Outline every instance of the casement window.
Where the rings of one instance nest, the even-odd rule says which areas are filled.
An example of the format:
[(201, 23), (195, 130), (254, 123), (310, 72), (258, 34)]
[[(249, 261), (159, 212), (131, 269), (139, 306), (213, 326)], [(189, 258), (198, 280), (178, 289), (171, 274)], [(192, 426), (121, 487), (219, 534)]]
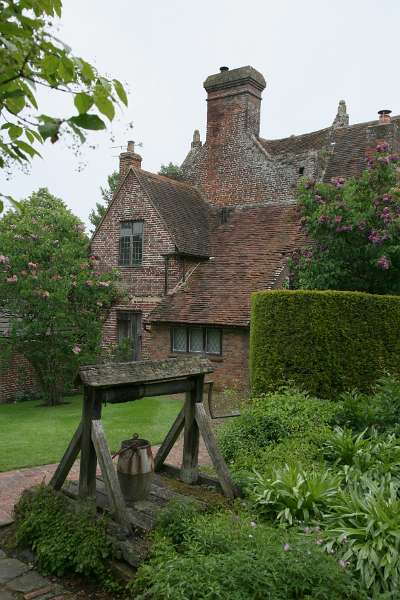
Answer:
[(141, 265), (143, 257), (143, 235), (144, 225), (142, 221), (125, 221), (120, 224), (119, 255), (119, 266), (134, 266)]
[(173, 327), (171, 330), (171, 348), (173, 352), (222, 355), (222, 330), (218, 328), (204, 327)]
[(129, 356), (129, 360), (139, 360), (141, 353), (141, 343), (142, 321), (142, 314), (137, 312), (129, 311), (117, 311), (117, 337), (119, 345), (126, 344), (127, 340), (129, 340), (129, 344), (131, 348), (131, 356)]

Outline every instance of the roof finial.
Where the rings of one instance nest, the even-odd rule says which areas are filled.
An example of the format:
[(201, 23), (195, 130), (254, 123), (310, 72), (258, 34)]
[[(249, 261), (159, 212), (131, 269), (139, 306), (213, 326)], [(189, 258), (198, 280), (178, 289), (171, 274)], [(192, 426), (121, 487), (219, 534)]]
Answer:
[(194, 129), (193, 140), (191, 146), (193, 148), (202, 146), (201, 138), (200, 137), (200, 133), (198, 129), (196, 129), (195, 131)]
[(334, 129), (342, 127), (345, 127), (349, 125), (349, 116), (347, 112), (347, 109), (345, 100), (340, 100), (339, 103), (337, 113), (332, 125)]

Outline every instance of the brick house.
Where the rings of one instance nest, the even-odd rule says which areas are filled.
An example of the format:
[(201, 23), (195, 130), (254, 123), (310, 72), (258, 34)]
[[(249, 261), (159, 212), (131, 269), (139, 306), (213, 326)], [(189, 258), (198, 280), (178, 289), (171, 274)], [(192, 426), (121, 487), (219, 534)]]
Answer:
[(390, 111), (380, 111), (379, 120), (350, 126), (345, 104), (342, 100), (332, 125), (319, 131), (277, 140), (267, 140), (259, 137), (261, 96), (266, 84), (263, 76), (251, 66), (230, 70), (223, 66), (218, 74), (209, 76), (203, 84), (207, 94), (207, 135), (203, 144), (196, 129), (190, 150), (182, 165), (184, 181), (177, 181), (147, 172), (141, 168), (141, 157), (135, 153), (133, 142), (120, 156), (120, 182), (109, 208), (92, 239), (92, 252), (97, 255), (103, 268), (118, 267), (127, 298), (112, 310), (105, 327), (105, 340), (116, 343), (126, 337), (130, 338), (133, 359), (160, 359), (190, 353), (206, 354), (215, 365), (214, 382), (220, 386), (247, 388), (250, 308), (250, 296), (253, 291), (280, 287), (285, 280), (287, 255), (302, 242), (296, 215), (295, 192), (299, 178), (306, 176), (327, 182), (334, 176), (351, 176), (359, 174), (365, 166), (365, 155), (383, 138), (396, 150), (400, 150), (400, 117), (390, 118)]
[[(4, 403), (37, 396), (38, 391), (38, 385), (32, 368), (28, 361), (22, 356), (14, 354), (4, 367), (0, 366), (0, 403)], [(9, 329), (9, 315), (5, 312), (0, 310), (0, 336), (7, 337)]]

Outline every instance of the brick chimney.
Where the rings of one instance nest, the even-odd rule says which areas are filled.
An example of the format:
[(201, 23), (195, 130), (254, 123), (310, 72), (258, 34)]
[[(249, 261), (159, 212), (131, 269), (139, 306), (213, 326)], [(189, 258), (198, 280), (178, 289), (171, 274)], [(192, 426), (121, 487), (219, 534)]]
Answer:
[(227, 67), (220, 67), (220, 73), (209, 76), (204, 83), (204, 87), (207, 92), (207, 131), (206, 144), (210, 146), (234, 142), (241, 139), (245, 133), (259, 136), (260, 122), (261, 95), (266, 86), (265, 78), (251, 66), (246, 66), (231, 70)]
[(135, 148), (134, 150), (135, 143), (132, 141), (128, 141), (127, 147), (126, 151), (121, 153), (119, 157), (119, 170), (120, 180), (122, 180), (122, 177), (126, 174), (130, 167), (133, 167), (139, 169), (141, 168), (141, 164), (142, 158), (139, 154), (135, 153)]

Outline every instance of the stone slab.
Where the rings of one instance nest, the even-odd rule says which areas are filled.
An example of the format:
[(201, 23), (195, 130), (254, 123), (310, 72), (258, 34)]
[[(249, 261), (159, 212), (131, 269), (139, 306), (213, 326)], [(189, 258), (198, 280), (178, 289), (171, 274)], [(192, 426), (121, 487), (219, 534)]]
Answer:
[(7, 588), (14, 591), (19, 592), (31, 592), (48, 586), (48, 581), (36, 572), (32, 571), (26, 573), (19, 577), (7, 583)]
[(1, 590), (0, 588), (0, 600), (15, 600), (15, 597), (10, 591), (6, 590)]
[(4, 558), (0, 560), (0, 584), (4, 584), (30, 570), (29, 566), (16, 559), (8, 558)]

